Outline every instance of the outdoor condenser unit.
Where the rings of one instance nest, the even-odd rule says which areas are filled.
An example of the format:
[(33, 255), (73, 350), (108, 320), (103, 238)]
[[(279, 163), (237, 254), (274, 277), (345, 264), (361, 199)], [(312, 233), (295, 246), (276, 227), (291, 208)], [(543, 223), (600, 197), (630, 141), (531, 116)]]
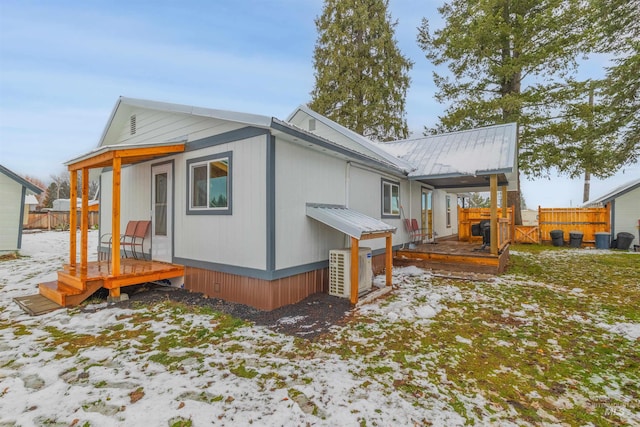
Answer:
[[(336, 249), (330, 250), (329, 259), (329, 294), (340, 297), (349, 298), (351, 294), (351, 249)], [(358, 293), (360, 294), (371, 289), (373, 276), (372, 267), (372, 253), (371, 248), (359, 248), (359, 274)]]

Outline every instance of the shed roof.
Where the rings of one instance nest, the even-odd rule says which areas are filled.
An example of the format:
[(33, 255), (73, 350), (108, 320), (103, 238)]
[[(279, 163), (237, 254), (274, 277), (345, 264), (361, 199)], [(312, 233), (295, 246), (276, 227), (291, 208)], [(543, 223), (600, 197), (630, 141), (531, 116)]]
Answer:
[(15, 181), (19, 184), (36, 194), (40, 194), (43, 190), (38, 187), (5, 167), (0, 164), (0, 172)]
[(335, 229), (357, 239), (361, 239), (363, 235), (390, 232), (394, 233), (398, 229), (379, 220), (359, 212), (340, 205), (314, 204), (308, 203), (306, 206), (306, 215)]
[(455, 187), (476, 187), (489, 185), (485, 176), (495, 174), (501, 175), (501, 180), (511, 182), (517, 173), (517, 127), (515, 123), (480, 128), (443, 134), (426, 136), (389, 143), (379, 144), (383, 149), (416, 167), (408, 175), (410, 179), (419, 180), (439, 188)]
[(606, 203), (619, 197), (637, 188), (640, 188), (640, 178), (636, 179), (628, 182), (620, 186), (615, 188), (611, 191), (602, 196), (595, 199), (589, 201), (584, 204), (584, 206), (591, 206)]

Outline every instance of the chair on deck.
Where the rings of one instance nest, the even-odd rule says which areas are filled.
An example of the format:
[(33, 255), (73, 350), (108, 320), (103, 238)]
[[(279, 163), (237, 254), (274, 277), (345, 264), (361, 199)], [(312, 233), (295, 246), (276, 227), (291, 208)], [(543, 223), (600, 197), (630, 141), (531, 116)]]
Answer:
[(411, 221), (410, 219), (406, 219), (406, 217), (403, 221), (407, 232), (409, 234), (410, 242), (413, 242), (415, 238), (415, 231), (412, 226)]
[[(120, 237), (120, 246), (122, 249), (125, 258), (132, 257), (136, 259), (144, 259), (144, 241), (152, 221), (128, 221), (125, 231)], [(107, 260), (110, 260), (111, 253), (111, 249), (113, 242), (113, 237), (112, 233), (105, 233), (100, 238), (100, 244), (107, 244), (109, 249), (107, 255)], [(135, 248), (140, 248), (139, 251)], [(129, 249), (130, 253), (126, 250)]]
[[(126, 233), (121, 238), (121, 245), (123, 248), (125, 253), (125, 257), (128, 257), (126, 248), (129, 247), (134, 259), (144, 259), (144, 242), (151, 223), (148, 219), (144, 221), (136, 221), (136, 226), (132, 234)], [(140, 247), (139, 251), (135, 248)]]
[(422, 229), (419, 226), (417, 219), (413, 218), (412, 220), (411, 218), (411, 224), (412, 228), (414, 231), (414, 240), (417, 239), (417, 241), (421, 243), (428, 237), (426, 233), (423, 233)]

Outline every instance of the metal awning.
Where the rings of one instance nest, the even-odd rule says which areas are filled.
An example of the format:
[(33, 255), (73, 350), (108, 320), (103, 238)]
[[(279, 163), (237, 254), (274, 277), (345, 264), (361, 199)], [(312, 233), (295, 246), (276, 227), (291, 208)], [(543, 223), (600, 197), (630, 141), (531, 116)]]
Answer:
[(398, 229), (392, 226), (372, 217), (340, 205), (317, 204), (307, 203), (306, 208), (306, 215), (320, 222), (359, 240), (368, 235), (372, 235), (382, 233), (394, 233)]

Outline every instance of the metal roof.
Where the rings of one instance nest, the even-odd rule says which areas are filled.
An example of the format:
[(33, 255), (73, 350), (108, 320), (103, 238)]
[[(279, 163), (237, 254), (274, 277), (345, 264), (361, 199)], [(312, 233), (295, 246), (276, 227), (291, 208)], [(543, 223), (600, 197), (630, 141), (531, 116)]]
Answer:
[(316, 204), (307, 203), (306, 208), (306, 215), (320, 222), (346, 234), (357, 239), (361, 239), (363, 235), (370, 234), (391, 232), (394, 233), (398, 229), (379, 220), (343, 206), (338, 205)]
[(586, 202), (583, 206), (587, 207), (606, 203), (631, 191), (636, 188), (640, 187), (640, 178), (638, 178), (622, 185), (614, 189), (608, 193), (600, 197), (590, 201)]
[(399, 158), (408, 162), (416, 168), (408, 174), (410, 179), (421, 180), (429, 180), (448, 179), (462, 177), (475, 177), (494, 174), (517, 174), (517, 127), (515, 123), (505, 124), (463, 131), (434, 135), (388, 143), (380, 144), (382, 148)]
[[(301, 119), (297, 114), (302, 113), (304, 116), (312, 118), (322, 123), (346, 139), (339, 141), (332, 141), (335, 143), (343, 146), (348, 149), (367, 156), (372, 157), (380, 161), (394, 165), (397, 168), (407, 172), (413, 169), (413, 166), (402, 159), (394, 156), (380, 147), (380, 145), (363, 136), (318, 113), (304, 105), (300, 105), (287, 117), (287, 122), (300, 127)], [(317, 131), (308, 131), (315, 134)]]

